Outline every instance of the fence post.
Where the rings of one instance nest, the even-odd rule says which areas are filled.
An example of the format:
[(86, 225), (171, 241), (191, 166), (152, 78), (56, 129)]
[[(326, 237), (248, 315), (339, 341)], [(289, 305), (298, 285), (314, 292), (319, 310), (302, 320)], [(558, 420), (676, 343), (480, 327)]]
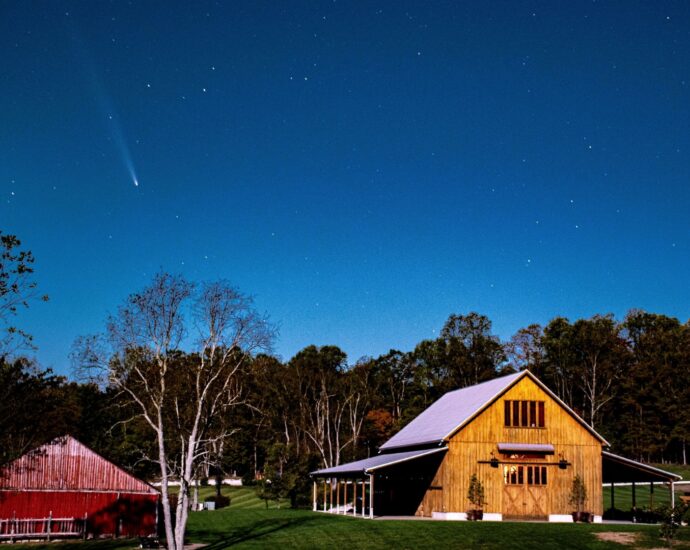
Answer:
[(47, 540), (50, 541), (51, 539), (52, 519), (52, 511), (50, 511), (49, 516), (47, 520)]

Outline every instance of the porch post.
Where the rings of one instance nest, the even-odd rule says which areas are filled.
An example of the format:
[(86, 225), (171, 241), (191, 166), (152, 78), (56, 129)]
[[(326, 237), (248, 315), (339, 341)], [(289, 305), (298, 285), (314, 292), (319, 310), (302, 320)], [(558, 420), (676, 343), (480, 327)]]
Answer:
[(317, 483), (315, 479), (313, 482), (313, 511), (317, 511)]
[(675, 506), (675, 492), (674, 487), (675, 483), (672, 481), (670, 481), (671, 499), (671, 507), (674, 508)]
[(366, 493), (366, 483), (364, 477), (362, 480), (362, 509), (361, 513), (363, 518), (365, 517), (365, 513)]
[(615, 499), (614, 482), (611, 482), (611, 509), (615, 509)]
[(324, 492), (323, 497), (323, 511), (325, 512), (327, 509), (327, 485), (328, 479), (324, 477), (324, 483), (323, 488)]
[(635, 511), (636, 508), (636, 485), (634, 480), (632, 483), (632, 506)]
[(374, 474), (369, 474), (369, 485), (370, 489), (369, 498), (369, 515), (370, 519), (374, 519)]
[(356, 515), (356, 510), (357, 490), (357, 481), (354, 477), (352, 481), (353, 487), (353, 517), (357, 516)]
[(341, 490), (340, 485), (340, 479), (336, 477), (336, 513), (337, 515), (340, 511), (340, 494)]
[(654, 486), (653, 482), (650, 482), (650, 509), (653, 509), (654, 495)]
[(333, 513), (333, 484), (333, 478), (329, 478), (329, 507), (329, 513)]

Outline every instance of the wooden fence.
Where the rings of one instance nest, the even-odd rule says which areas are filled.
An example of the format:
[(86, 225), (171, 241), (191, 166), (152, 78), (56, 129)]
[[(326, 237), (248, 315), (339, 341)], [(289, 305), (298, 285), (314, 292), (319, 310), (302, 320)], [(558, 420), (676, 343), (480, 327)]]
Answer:
[(0, 540), (8, 540), (12, 542), (16, 540), (33, 539), (43, 539), (50, 540), (54, 538), (82, 537), (85, 535), (86, 517), (82, 518), (53, 518), (52, 514), (45, 518), (0, 519)]

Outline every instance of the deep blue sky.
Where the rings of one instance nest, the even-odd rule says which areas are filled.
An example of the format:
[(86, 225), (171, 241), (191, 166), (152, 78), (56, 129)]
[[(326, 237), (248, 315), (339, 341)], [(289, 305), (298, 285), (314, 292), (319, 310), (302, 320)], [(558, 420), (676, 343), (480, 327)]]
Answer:
[(161, 268), (198, 280), (225, 278), (255, 296), (257, 305), (281, 325), (276, 351), (286, 359), (309, 343), (341, 345), (352, 363), (362, 355), (378, 355), (393, 347), (405, 350), (436, 334), (449, 314), (476, 310), (489, 316), (503, 339), (525, 325), (563, 315), (574, 318), (638, 307), (687, 319), (690, 312), (690, 4), (686, 2), (245, 2), (76, 2), (0, 1), (0, 230), (17, 234), (37, 258), (36, 279), (52, 301), (34, 305), (16, 321), (35, 335), (40, 363), (67, 373), (69, 349), (75, 337), (102, 329), (106, 315)]

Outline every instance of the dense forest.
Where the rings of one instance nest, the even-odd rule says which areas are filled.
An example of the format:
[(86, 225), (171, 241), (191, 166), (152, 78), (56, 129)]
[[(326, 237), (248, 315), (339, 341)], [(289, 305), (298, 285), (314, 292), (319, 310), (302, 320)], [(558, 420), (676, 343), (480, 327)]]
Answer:
[[(411, 351), (392, 350), (383, 356), (351, 362), (338, 346), (308, 346), (286, 361), (267, 353), (274, 334), (241, 294), (220, 285), (202, 285), (191, 311), (209, 318), (209, 335), (201, 349), (184, 349), (181, 339), (169, 338), (165, 346), (153, 346), (135, 333), (164, 310), (193, 296), (195, 286), (171, 275), (158, 275), (147, 289), (131, 296), (103, 332), (122, 347), (96, 346), (96, 338), (82, 337), (75, 344), (72, 380), (43, 369), (7, 343), (16, 336), (27, 337), (9, 323), (34, 290), (30, 255), (19, 256), (19, 241), (3, 240), (3, 261), (0, 267), (0, 297), (8, 337), (0, 354), (0, 464), (54, 437), (69, 433), (106, 457), (148, 479), (161, 477), (157, 463), (157, 436), (165, 427), (169, 456), (183, 456), (190, 437), (181, 435), (195, 421), (193, 432), (200, 449), (193, 462), (193, 477), (237, 474), (249, 482), (272, 479), (272, 490), (298, 504), (308, 491), (308, 471), (377, 453), (377, 447), (444, 393), (518, 370), (529, 369), (610, 442), (614, 452), (648, 462), (687, 462), (687, 441), (690, 434), (690, 386), (686, 377), (690, 369), (690, 324), (665, 315), (632, 310), (620, 321), (607, 313), (573, 321), (559, 316), (544, 326), (530, 324), (505, 342), (492, 333), (491, 319), (476, 312), (450, 315), (436, 339), (420, 341)], [(155, 395), (149, 387), (166, 383), (166, 396), (153, 404), (161, 423), (157, 425), (141, 402), (141, 395)], [(231, 343), (217, 336), (225, 330), (218, 318), (225, 314), (236, 331)], [(88, 368), (100, 364), (106, 376), (87, 378)], [(172, 320), (166, 336), (180, 329), (181, 315)], [(24, 286), (12, 286), (12, 281), (24, 279)], [(217, 373), (226, 373), (218, 387)]]

